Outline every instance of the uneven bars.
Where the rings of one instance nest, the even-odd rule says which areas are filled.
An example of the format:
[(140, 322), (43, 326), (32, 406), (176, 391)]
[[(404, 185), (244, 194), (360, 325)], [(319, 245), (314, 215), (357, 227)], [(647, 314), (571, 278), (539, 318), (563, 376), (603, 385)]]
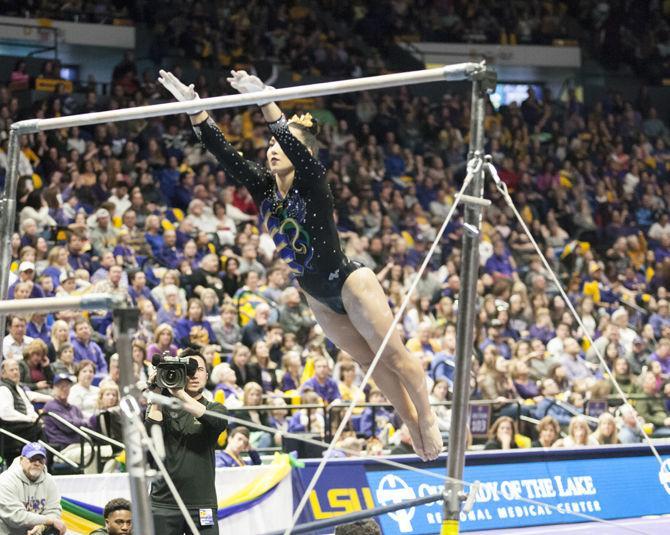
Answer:
[(422, 70), (329, 82), (277, 89), (270, 89), (250, 94), (239, 94), (214, 97), (185, 102), (174, 102), (130, 108), (122, 110), (113, 110), (46, 119), (30, 119), (13, 123), (10, 128), (20, 134), (116, 121), (124, 121), (214, 109), (253, 105), (260, 101), (280, 101), (293, 99), (362, 91), (433, 82), (467, 80), (473, 75), (485, 69), (484, 64), (469, 62)]
[[(315, 532), (322, 529), (372, 518), (400, 510), (428, 504), (443, 499), (443, 494), (437, 494), (433, 495), (425, 496), (387, 505), (363, 510), (337, 516), (296, 525), (292, 530), (292, 534), (302, 534)], [(265, 534), (268, 535), (283, 535), (283, 529)]]
[(89, 294), (82, 296), (74, 296), (5, 300), (0, 300), (0, 315), (27, 313), (52, 312), (62, 310), (73, 309), (94, 310), (109, 309), (120, 305), (124, 302), (117, 297), (110, 294)]

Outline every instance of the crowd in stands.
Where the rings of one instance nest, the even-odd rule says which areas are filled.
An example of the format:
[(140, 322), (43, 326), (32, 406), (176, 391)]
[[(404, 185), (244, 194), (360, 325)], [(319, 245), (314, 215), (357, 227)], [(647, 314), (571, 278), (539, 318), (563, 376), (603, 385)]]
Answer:
[[(490, 402), (489, 448), (560, 445), (642, 441), (638, 418), (655, 437), (670, 434), (670, 215), (670, 135), (649, 98), (630, 103), (615, 93), (588, 106), (571, 94), (567, 102), (555, 101), (547, 90), (540, 101), (531, 90), (524, 102), (486, 111), (486, 148), (552, 270), (547, 270), (493, 183), (487, 184), (486, 195), (493, 203), (484, 213), (478, 287), (476, 354), (473, 358), (473, 397)], [(10, 296), (15, 299), (103, 292), (120, 296), (140, 309), (140, 323), (132, 354), (137, 381), (147, 381), (152, 356), (192, 345), (201, 347), (210, 367), (210, 394), (251, 421), (283, 430), (328, 435), (339, 414), (309, 407), (337, 407), (341, 400), (386, 402), (374, 385), (360, 390), (361, 371), (351, 357), (327, 342), (261, 224), (249, 192), (224, 173), (197, 142), (185, 115), (59, 130), (22, 136), (16, 231), (11, 240)], [(346, 254), (376, 271), (394, 311), (398, 309), (462, 182), (469, 135), (470, 104), (466, 93), (447, 94), (440, 100), (417, 96), (405, 87), (392, 91), (333, 96), (311, 104), (313, 115), (323, 117), (320, 154), (336, 203), (336, 219)], [(119, 439), (118, 391), (119, 369), (109, 312), (66, 312), (10, 316), (3, 339), (0, 420), (11, 429), (34, 437), (40, 434), (75, 458), (91, 455), (75, 435), (39, 416), (41, 403), (77, 425), (87, 425)], [(452, 389), (463, 227), (459, 211), (442, 238), (402, 320), (402, 332), (413, 358), (422, 359), (446, 444), (451, 414), (444, 404)], [(104, 100), (91, 90), (81, 103), (60, 89), (47, 99), (24, 106), (9, 86), (0, 86), (1, 170), (6, 173), (7, 128), (15, 120), (138, 105), (167, 99), (149, 76), (140, 80), (130, 54), (114, 69), (112, 97)], [(377, 406), (359, 410), (342, 451), (410, 451), (409, 436), (391, 409)], [(212, 113), (228, 140), (248, 159), (264, 164), (269, 133), (257, 107)], [(280, 445), (280, 435), (252, 429), (238, 435), (230, 459), (243, 447), (267, 448)], [(616, 382), (636, 403), (615, 412)], [(231, 91), (194, 79), (201, 97)], [(552, 276), (556, 273), (580, 319), (577, 323)], [(519, 418), (523, 416), (540, 421), (538, 430)], [(271, 412), (252, 408), (264, 404), (277, 405)], [(234, 28), (253, 33), (253, 26), (241, 23)], [(292, 401), (308, 407), (290, 411)]]

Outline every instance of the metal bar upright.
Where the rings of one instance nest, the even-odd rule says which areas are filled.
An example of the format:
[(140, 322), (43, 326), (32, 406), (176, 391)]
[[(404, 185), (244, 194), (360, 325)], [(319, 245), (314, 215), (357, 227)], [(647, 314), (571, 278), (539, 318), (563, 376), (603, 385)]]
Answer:
[[(2, 239), (0, 246), (0, 301), (7, 298), (11, 257), (11, 238), (13, 231), (16, 212), (16, 200), (18, 181), (18, 172), (20, 145), (18, 133), (10, 129), (8, 143), (7, 166), (4, 188), (0, 202), (0, 235)], [(6, 314), (0, 313), (0, 336), (4, 338), (6, 322)]]
[[(458, 299), (458, 310), (456, 360), (455, 378), (447, 466), (447, 480), (445, 484), (444, 509), (441, 535), (457, 535), (459, 530), (459, 518), (464, 497), (463, 485), (457, 481), (462, 480), (467, 442), (467, 432), (470, 391), (471, 360), (473, 352), (473, 344), (475, 321), (476, 287), (478, 278), (480, 229), (483, 204), (473, 203), (464, 203), (464, 227), (461, 273), (461, 288)], [(473, 75), (470, 132), (471, 137), (468, 157), (468, 161), (483, 159), (485, 103), (486, 92), (490, 85), (492, 75), (491, 71), (485, 71), (480, 75)], [(471, 197), (481, 199), (483, 195), (484, 177), (484, 165), (477, 165), (470, 185), (466, 192)]]
[[(154, 528), (146, 477), (146, 457), (142, 446), (140, 433), (129, 416), (124, 414), (123, 420), (123, 433), (126, 450), (126, 464), (129, 480), (131, 495), (131, 508), (133, 520), (133, 531), (142, 534), (154, 534)], [(119, 357), (121, 392), (123, 397), (130, 396), (136, 399), (139, 395), (136, 385), (133, 368), (132, 353), (132, 339), (137, 330), (139, 315), (139, 310), (135, 308), (119, 308), (113, 310), (114, 327), (117, 342), (116, 346)]]

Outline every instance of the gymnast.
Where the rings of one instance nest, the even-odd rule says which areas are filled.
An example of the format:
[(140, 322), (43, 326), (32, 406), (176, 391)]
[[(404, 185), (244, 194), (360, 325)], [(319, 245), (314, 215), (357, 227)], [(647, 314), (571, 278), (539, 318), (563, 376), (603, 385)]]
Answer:
[[(258, 207), (263, 225), (276, 244), (279, 257), (286, 262), (297, 279), (316, 318), (327, 336), (335, 345), (351, 354), (363, 368), (369, 367), (391, 325), (393, 317), (383, 290), (372, 270), (348, 259), (342, 251), (333, 215), (334, 200), (326, 179), (326, 170), (316, 157), (318, 148), (316, 121), (308, 114), (287, 120), (274, 102), (258, 101), (272, 135), (267, 152), (268, 167), (243, 159), (227, 140), (206, 111), (194, 113), (190, 118), (197, 136), (207, 150), (214, 154), (227, 173), (246, 186)], [(373, 373), (374, 380), (396, 409), (410, 432), (416, 453), (424, 460), (435, 459), (442, 450), (442, 438), (435, 415), (430, 406), (424, 372), (420, 361), (408, 353), (398, 333), (394, 332)], [(192, 85), (186, 86), (171, 73), (161, 70), (158, 81), (181, 102), (200, 98)], [(259, 78), (242, 71), (231, 71), (230, 85), (240, 93), (251, 93), (269, 89)]]

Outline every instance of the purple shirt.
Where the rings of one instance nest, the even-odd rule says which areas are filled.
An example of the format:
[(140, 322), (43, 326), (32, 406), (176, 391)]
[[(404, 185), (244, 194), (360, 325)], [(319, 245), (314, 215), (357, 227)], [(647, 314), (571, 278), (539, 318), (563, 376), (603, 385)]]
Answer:
[(661, 369), (663, 375), (670, 375), (670, 357), (663, 358), (659, 357), (658, 353), (654, 351), (649, 358), (649, 362), (656, 361), (660, 363)]
[(341, 395), (337, 383), (330, 378), (327, 378), (325, 384), (320, 384), (316, 377), (312, 377), (302, 385), (301, 389), (310, 388), (329, 404), (336, 399), (340, 399)]
[(510, 262), (508, 256), (499, 256), (494, 253), (486, 262), (485, 267), (485, 271), (490, 274), (498, 273), (506, 277), (511, 277), (514, 272), (515, 271)]
[[(52, 445), (62, 447), (79, 443), (80, 439), (79, 435), (55, 419), (45, 415), (44, 420), (44, 429), (48, 442)], [(55, 413), (72, 424), (77, 427), (90, 425), (88, 421), (83, 415), (81, 411), (78, 407), (54, 399), (48, 402), (44, 407), (44, 412), (49, 413)]]
[(75, 363), (85, 359), (93, 361), (96, 366), (96, 377), (107, 375), (108, 371), (108, 367), (102, 351), (99, 345), (93, 341), (89, 341), (86, 345), (75, 337), (70, 340), (74, 350), (74, 361)]

